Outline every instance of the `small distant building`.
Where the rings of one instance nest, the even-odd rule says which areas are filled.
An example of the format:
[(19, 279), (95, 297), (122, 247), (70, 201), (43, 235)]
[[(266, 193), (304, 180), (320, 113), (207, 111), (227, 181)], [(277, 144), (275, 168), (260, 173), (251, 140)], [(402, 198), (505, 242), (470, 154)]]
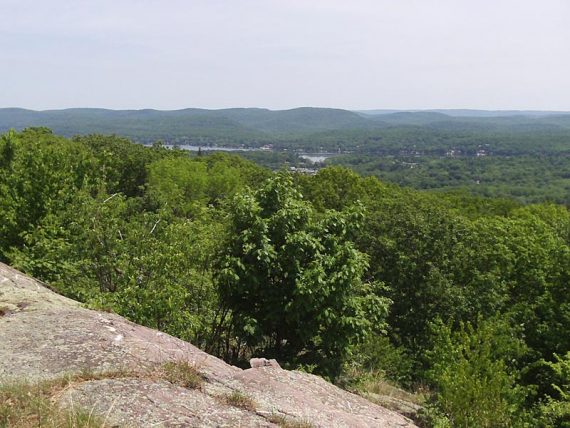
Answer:
[(318, 172), (316, 171), (318, 170), (310, 168), (298, 167), (291, 166), (290, 168), (289, 166), (289, 171), (300, 174), (309, 175), (314, 175)]

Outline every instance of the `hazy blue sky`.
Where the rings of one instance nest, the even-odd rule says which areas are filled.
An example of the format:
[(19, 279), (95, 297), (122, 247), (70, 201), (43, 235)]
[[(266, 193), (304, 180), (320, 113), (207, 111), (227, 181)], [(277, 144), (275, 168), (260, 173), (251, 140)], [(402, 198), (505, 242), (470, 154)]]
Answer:
[(322, 106), (355, 109), (378, 108), (457, 108), (570, 110), (570, 0), (193, 0), (0, 0), (0, 107), (15, 106), (38, 109), (89, 106), (113, 108), (160, 108), (256, 106), (272, 108), (290, 108), (298, 106)]

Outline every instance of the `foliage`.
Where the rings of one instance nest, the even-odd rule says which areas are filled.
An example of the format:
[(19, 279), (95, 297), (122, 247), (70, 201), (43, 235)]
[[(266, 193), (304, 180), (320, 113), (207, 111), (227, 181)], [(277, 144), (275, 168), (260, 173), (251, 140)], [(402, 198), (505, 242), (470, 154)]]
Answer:
[(329, 211), (318, 217), (293, 186), (290, 176), (282, 174), (270, 180), (258, 191), (238, 196), (233, 203), (229, 238), (217, 276), (222, 304), (231, 317), (229, 324), (233, 335), (243, 338), (246, 346), (254, 350), (260, 350), (280, 360), (298, 363), (317, 363), (322, 371), (334, 377), (353, 342), (363, 340), (372, 329), (381, 329), (388, 302), (378, 296), (374, 285), (362, 282), (361, 278), (367, 266), (366, 257), (356, 249), (349, 239), (353, 228), (358, 227), (362, 214), (358, 209), (344, 213)]
[(354, 172), (346, 168), (340, 167), (331, 167), (320, 170), (315, 176), (311, 178), (309, 183), (303, 183), (305, 192), (315, 208), (321, 211), (327, 209), (341, 210), (346, 207), (353, 205), (364, 197), (366, 193), (365, 184), (361, 178)]
[(544, 421), (547, 426), (560, 427), (570, 427), (570, 351), (562, 357), (556, 356), (556, 362), (547, 362), (546, 364), (552, 371), (555, 379), (553, 384), (554, 392), (553, 396), (549, 396), (542, 406), (542, 410)]
[(149, 165), (168, 155), (168, 151), (159, 145), (151, 148), (146, 148), (140, 145), (134, 145), (127, 139), (114, 136), (90, 135), (82, 137), (75, 137), (73, 141), (77, 142), (88, 149), (97, 160), (98, 172), (106, 186), (106, 190), (110, 193), (120, 192), (129, 197), (142, 195), (147, 178), (147, 170)]
[(349, 368), (344, 372), (349, 376), (348, 383), (359, 383), (373, 381), (378, 378), (383, 381), (388, 380), (400, 385), (411, 386), (413, 360), (407, 353), (406, 349), (402, 347), (397, 347), (391, 343), (389, 338), (383, 335), (378, 335), (374, 334), (369, 336), (365, 341), (361, 343), (354, 349)]
[(434, 350), (430, 355), (431, 368), (428, 373), (437, 389), (435, 399), (435, 405), (449, 420), (453, 427), (479, 427), (514, 426), (521, 413), (525, 390), (516, 385), (516, 379), (507, 363), (514, 357), (521, 346), (513, 332), (504, 322), (483, 321), (476, 328), (470, 322), (462, 323), (457, 331), (453, 332), (449, 326), (440, 322), (433, 326), (436, 334)]
[(0, 150), (4, 155), (4, 165), (0, 172), (0, 216), (3, 220), (0, 225), (0, 233), (3, 239), (3, 244), (0, 250), (0, 259), (7, 259), (2, 251), (11, 246), (23, 246), (22, 233), (30, 232), (44, 216), (64, 209), (78, 191), (95, 183), (96, 162), (85, 148), (64, 139), (55, 136), (45, 129), (30, 129), (20, 134), (10, 133), (2, 137)]
[(327, 163), (349, 167), (362, 175), (373, 175), (383, 180), (418, 189), (431, 189), (443, 191), (463, 190), (475, 195), (490, 197), (509, 197), (526, 203), (533, 202), (553, 202), (570, 205), (570, 157), (553, 154), (548, 155), (487, 156), (403, 156), (399, 155), (379, 156), (356, 154), (332, 158)]
[[(277, 358), (280, 363), (335, 378), (340, 384), (381, 393), (388, 382), (411, 388), (433, 389), (433, 403), (425, 412), (434, 425), (507, 426), (568, 426), (568, 353), (570, 349), (570, 215), (566, 206), (550, 203), (527, 205), (511, 199), (476, 197), (462, 190), (446, 193), (406, 189), (341, 167), (323, 168), (314, 176), (271, 172), (237, 156), (221, 153), (196, 156), (157, 143), (147, 148), (119, 137), (94, 135), (65, 139), (44, 128), (32, 128), (0, 136), (0, 259), (47, 282), (62, 293), (94, 307), (114, 311), (134, 321), (173, 334), (237, 363), (254, 354)], [(396, 167), (389, 173), (413, 181), (432, 180), (457, 184), (481, 174), (497, 189), (482, 194), (509, 195), (516, 186), (528, 191), (515, 194), (523, 202), (540, 199), (528, 184), (534, 181), (551, 194), (546, 181), (559, 173), (564, 189), (566, 134), (534, 129), (526, 133), (513, 129), (504, 135), (504, 121), (485, 131), (475, 123), (429, 125), (431, 130), (417, 128), (419, 122), (433, 120), (430, 115), (416, 118), (416, 126), (322, 132), (314, 142), (290, 134), (282, 139), (298, 146), (375, 150), (374, 155), (391, 155)], [(434, 159), (459, 141), (472, 155), (481, 143), (502, 156), (542, 152), (540, 157), (493, 159)], [(423, 172), (397, 166), (413, 150), (435, 158), (416, 161)], [(513, 185), (502, 190), (500, 165), (510, 165), (506, 175)], [(266, 120), (254, 114), (243, 120)]]

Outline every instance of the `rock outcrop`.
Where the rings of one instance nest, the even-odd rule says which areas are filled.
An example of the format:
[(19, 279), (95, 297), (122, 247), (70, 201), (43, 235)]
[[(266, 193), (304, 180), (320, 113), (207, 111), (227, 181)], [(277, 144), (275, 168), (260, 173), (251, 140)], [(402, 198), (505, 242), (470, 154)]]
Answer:
[[(67, 374), (100, 373), (98, 376), (75, 382), (58, 398), (61, 405), (79, 405), (105, 417), (111, 426), (225, 426), (270, 427), (296, 423), (319, 427), (414, 427), (413, 422), (403, 416), (336, 387), (314, 375), (281, 369), (278, 364), (252, 363), (254, 367), (244, 370), (227, 364), (188, 343), (155, 330), (137, 325), (117, 315), (85, 309), (79, 303), (56, 294), (39, 282), (5, 265), (0, 263), (0, 384), (11, 382), (51, 380)], [(204, 380), (199, 388), (184, 387), (152, 374), (167, 362), (182, 363), (195, 369)], [(234, 394), (246, 397), (252, 405), (239, 406), (226, 399)]]

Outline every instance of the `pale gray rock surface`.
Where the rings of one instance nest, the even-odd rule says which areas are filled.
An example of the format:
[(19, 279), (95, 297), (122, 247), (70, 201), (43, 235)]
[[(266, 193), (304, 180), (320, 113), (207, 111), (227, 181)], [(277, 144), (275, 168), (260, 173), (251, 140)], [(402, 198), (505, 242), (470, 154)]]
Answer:
[[(254, 362), (251, 369), (242, 370), (208, 354), (188, 343), (158, 331), (134, 324), (117, 315), (85, 309), (78, 303), (52, 292), (43, 284), (0, 262), (0, 383), (57, 379), (66, 374), (75, 374), (87, 371), (98, 373), (125, 372), (111, 377), (73, 383), (59, 398), (61, 404), (85, 407), (106, 418), (111, 423), (118, 426), (155, 426), (260, 427), (275, 426), (277, 416), (290, 421), (307, 422), (316, 427), (415, 427), (410, 419), (341, 389), (316, 376), (301, 372), (282, 370), (277, 363)], [(174, 385), (162, 379), (139, 375), (170, 361), (190, 363), (206, 380), (201, 388), (189, 389)], [(232, 406), (223, 398), (236, 390), (253, 400), (255, 409), (248, 410)]]

